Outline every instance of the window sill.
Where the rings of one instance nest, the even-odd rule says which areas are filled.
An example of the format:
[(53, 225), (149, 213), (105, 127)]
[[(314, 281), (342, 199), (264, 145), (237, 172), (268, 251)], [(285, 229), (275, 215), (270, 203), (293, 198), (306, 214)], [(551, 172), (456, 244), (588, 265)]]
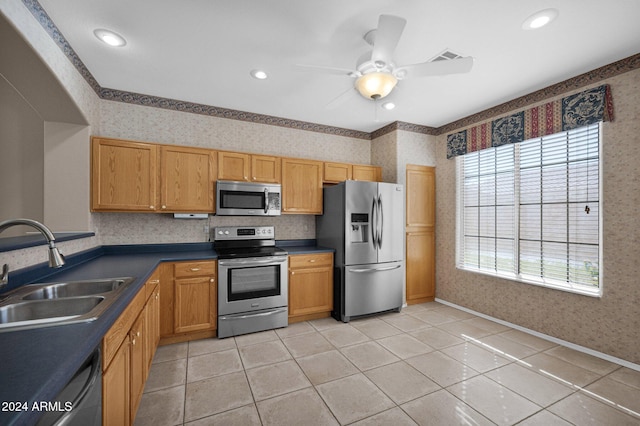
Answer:
[(602, 283), (600, 287), (592, 290), (585, 288), (568, 287), (568, 286), (551, 282), (539, 282), (519, 276), (504, 274), (498, 274), (478, 269), (466, 268), (456, 265), (456, 269), (466, 272), (474, 273), (495, 278), (502, 279), (535, 286), (586, 296), (597, 298), (602, 298)]

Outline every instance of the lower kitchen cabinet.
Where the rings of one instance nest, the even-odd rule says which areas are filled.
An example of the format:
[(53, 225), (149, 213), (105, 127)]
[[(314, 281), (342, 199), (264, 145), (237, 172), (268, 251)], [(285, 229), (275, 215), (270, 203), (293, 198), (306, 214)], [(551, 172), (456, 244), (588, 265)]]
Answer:
[(103, 362), (103, 382), (102, 386), (103, 396), (103, 425), (116, 425), (120, 426), (133, 424), (142, 395), (152, 359), (159, 339), (159, 281), (155, 272), (150, 279), (135, 297), (104, 337), (102, 342)]
[(216, 261), (210, 259), (209, 261), (183, 262), (167, 263), (162, 265), (161, 281), (160, 324), (161, 343), (166, 344), (215, 336), (217, 325), (217, 308)]
[(291, 323), (324, 317), (328, 317), (333, 308), (333, 253), (321, 253), (317, 254), (289, 255), (289, 323)]
[(131, 378), (130, 369), (131, 349), (128, 335), (126, 335), (119, 348), (115, 353), (108, 368), (104, 371), (102, 379), (103, 393), (103, 403), (102, 410), (103, 426), (125, 426), (130, 424), (130, 388)]

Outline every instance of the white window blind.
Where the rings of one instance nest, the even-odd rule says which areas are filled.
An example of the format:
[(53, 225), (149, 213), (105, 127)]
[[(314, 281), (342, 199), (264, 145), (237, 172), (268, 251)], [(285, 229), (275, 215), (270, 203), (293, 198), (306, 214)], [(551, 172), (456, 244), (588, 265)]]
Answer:
[(600, 124), (595, 124), (570, 131), (475, 152), (458, 157), (458, 192), (457, 267), (547, 286), (594, 295), (601, 295), (600, 270), (600, 249), (599, 156)]

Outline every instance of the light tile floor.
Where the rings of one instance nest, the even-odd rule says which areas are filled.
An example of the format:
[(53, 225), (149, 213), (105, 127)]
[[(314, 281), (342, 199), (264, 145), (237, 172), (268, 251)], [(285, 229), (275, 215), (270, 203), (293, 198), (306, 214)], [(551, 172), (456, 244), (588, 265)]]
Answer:
[(210, 339), (159, 347), (157, 351), (136, 420), (135, 425), (329, 425), (346, 424), (369, 425), (512, 425), (640, 425), (640, 372), (584, 354), (439, 303), (434, 302), (406, 307), (402, 312), (355, 320), (346, 325), (331, 318), (294, 324), (286, 328), (220, 340)]

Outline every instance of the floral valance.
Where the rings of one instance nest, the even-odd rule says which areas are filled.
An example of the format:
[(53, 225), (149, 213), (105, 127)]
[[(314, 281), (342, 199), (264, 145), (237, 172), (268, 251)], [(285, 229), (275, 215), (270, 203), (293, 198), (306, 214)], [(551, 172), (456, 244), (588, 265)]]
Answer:
[(570, 96), (487, 122), (475, 126), (447, 136), (447, 159), (484, 149), (522, 141), (534, 138), (569, 130), (602, 121), (613, 121), (613, 104), (609, 85), (603, 85)]

